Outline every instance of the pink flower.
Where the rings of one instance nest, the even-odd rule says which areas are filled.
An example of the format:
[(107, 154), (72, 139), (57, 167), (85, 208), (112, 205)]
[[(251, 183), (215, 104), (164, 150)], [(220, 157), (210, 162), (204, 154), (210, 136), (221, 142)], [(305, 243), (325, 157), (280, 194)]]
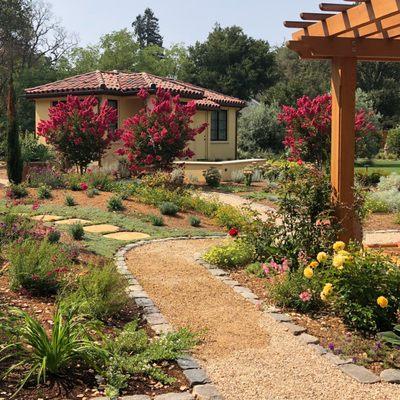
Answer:
[(82, 182), (81, 184), (80, 182), (80, 187), (82, 191), (86, 191), (88, 188), (88, 184), (84, 182)]
[(32, 206), (32, 210), (34, 211), (38, 210), (38, 209), (40, 206), (41, 205), (37, 202), (34, 202)]
[(311, 292), (308, 290), (306, 291), (305, 291), (301, 293), (300, 293), (299, 297), (301, 300), (301, 301), (305, 302), (309, 302), (311, 300), (312, 296)]

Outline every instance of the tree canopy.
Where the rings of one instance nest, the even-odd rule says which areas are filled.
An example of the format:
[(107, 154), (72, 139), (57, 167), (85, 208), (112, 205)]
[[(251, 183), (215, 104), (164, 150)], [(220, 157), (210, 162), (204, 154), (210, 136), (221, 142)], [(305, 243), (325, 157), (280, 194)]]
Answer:
[(150, 46), (154, 46), (163, 47), (163, 39), (159, 32), (159, 21), (150, 8), (146, 8), (143, 15), (139, 14), (136, 18), (132, 25), (134, 29), (134, 34), (140, 47), (143, 48)]

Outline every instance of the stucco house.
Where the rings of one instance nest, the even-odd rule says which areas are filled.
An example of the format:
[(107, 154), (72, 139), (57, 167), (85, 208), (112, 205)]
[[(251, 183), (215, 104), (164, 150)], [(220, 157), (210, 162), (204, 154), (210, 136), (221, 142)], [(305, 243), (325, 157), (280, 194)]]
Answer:
[[(118, 127), (122, 127), (124, 120), (138, 112), (144, 105), (143, 101), (136, 95), (142, 87), (153, 93), (159, 88), (170, 90), (174, 95), (179, 93), (182, 101), (194, 100), (198, 110), (194, 118), (194, 123), (197, 127), (207, 121), (209, 127), (189, 145), (195, 154), (193, 160), (212, 161), (220, 161), (235, 160), (237, 156), (237, 119), (238, 113), (246, 104), (242, 100), (180, 81), (143, 72), (137, 73), (128, 73), (116, 71), (94, 71), (35, 87), (26, 89), (25, 94), (27, 98), (31, 99), (35, 102), (36, 122), (36, 127), (40, 120), (47, 120), (49, 108), (57, 102), (65, 99), (67, 95), (85, 96), (94, 95), (101, 101), (107, 100), (110, 105), (118, 110)], [(102, 165), (111, 167), (118, 162), (114, 150), (119, 147), (118, 143), (102, 160)]]

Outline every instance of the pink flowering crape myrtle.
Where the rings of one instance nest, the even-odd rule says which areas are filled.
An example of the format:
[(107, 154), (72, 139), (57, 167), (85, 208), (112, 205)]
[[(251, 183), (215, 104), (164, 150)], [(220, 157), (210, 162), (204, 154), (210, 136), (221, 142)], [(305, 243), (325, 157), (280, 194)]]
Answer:
[[(316, 162), (320, 164), (324, 164), (328, 162), (330, 153), (331, 137), (332, 98), (330, 94), (325, 94), (312, 98), (304, 96), (297, 100), (297, 104), (295, 107), (287, 106), (283, 106), (281, 112), (278, 117), (279, 121), (284, 124), (286, 128), (286, 132), (283, 144), (288, 152), (290, 161), (299, 161)], [(373, 135), (379, 135), (375, 126), (370, 121), (370, 115), (371, 111), (361, 109), (356, 112), (355, 119), (356, 139), (357, 147), (362, 147), (364, 141), (368, 140)]]
[[(174, 160), (191, 158), (194, 154), (188, 147), (189, 141), (194, 141), (196, 136), (206, 129), (207, 123), (195, 128), (191, 126), (193, 122), (192, 118), (196, 112), (196, 105), (194, 101), (182, 103), (179, 96), (172, 96), (170, 92), (162, 89), (158, 89), (155, 98), (151, 100), (151, 105), (144, 108), (137, 114), (125, 121), (122, 136), (124, 147), (117, 152), (121, 155), (126, 155), (129, 161), (131, 172), (140, 173), (150, 169), (170, 169)], [(137, 95), (147, 103), (150, 94), (142, 88)]]
[(49, 119), (45, 121), (40, 121), (38, 127), (38, 135), (44, 137), (47, 143), (53, 146), (58, 153), (63, 157), (67, 164), (76, 166), (80, 173), (84, 172), (89, 164), (94, 161), (99, 161), (109, 147), (111, 143), (119, 139), (120, 135), (120, 131), (109, 128), (117, 122), (117, 111), (104, 102), (99, 106), (98, 101), (94, 96), (87, 97), (82, 100), (75, 96), (68, 96), (66, 102), (59, 102), (54, 106), (49, 109)]

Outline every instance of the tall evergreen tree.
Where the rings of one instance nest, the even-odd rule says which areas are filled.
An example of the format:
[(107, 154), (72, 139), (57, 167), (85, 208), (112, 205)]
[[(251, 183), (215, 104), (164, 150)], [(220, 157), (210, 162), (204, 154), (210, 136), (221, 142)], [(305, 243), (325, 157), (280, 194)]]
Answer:
[(155, 16), (153, 11), (149, 8), (146, 8), (143, 15), (139, 14), (136, 19), (132, 24), (136, 38), (141, 48), (144, 48), (153, 45), (163, 47), (163, 39), (159, 32), (159, 19)]

